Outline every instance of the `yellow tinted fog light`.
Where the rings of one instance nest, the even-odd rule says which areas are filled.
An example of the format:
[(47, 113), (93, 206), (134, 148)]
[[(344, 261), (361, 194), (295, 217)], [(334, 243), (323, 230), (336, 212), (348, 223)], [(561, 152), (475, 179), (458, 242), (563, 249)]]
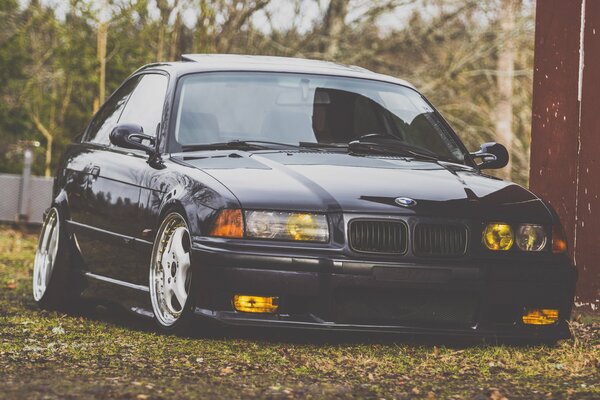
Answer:
[(501, 250), (505, 251), (510, 249), (513, 245), (514, 241), (514, 236), (513, 231), (510, 225), (502, 223), (489, 223), (484, 230), (482, 241), (487, 248), (491, 250)]
[(238, 311), (242, 312), (259, 313), (273, 313), (277, 311), (278, 307), (278, 297), (265, 297), (257, 296), (239, 295), (235, 295), (233, 299), (234, 308)]
[(529, 325), (548, 325), (556, 323), (558, 320), (559, 315), (559, 311), (555, 309), (532, 309), (530, 310), (526, 310), (522, 318), (523, 323)]

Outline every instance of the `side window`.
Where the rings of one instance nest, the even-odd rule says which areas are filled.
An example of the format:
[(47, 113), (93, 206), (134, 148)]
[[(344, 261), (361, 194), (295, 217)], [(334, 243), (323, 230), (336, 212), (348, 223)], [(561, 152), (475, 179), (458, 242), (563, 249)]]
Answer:
[(129, 97), (135, 88), (141, 77), (134, 77), (128, 81), (109, 98), (109, 99), (95, 116), (86, 132), (83, 141), (104, 144), (109, 144), (109, 134), (117, 122)]
[(133, 123), (141, 125), (145, 134), (152, 136), (156, 136), (158, 126), (161, 121), (168, 81), (166, 76), (158, 74), (145, 74), (141, 79), (127, 103), (118, 123)]

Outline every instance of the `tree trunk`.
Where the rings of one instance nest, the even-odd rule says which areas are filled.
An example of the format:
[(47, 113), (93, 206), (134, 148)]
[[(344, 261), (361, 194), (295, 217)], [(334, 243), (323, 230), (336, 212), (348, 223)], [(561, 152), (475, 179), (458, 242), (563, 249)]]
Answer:
[(45, 156), (45, 176), (50, 178), (51, 174), (52, 148), (53, 142), (53, 133), (44, 125), (36, 114), (34, 113), (31, 114), (34, 124), (39, 131), (45, 138), (47, 142)]
[(170, 6), (167, 0), (158, 0), (156, 4), (159, 10), (160, 14), (158, 30), (158, 41), (156, 57), (156, 61), (160, 62), (165, 60), (166, 48), (167, 32), (169, 20), (171, 14), (173, 10), (177, 5), (177, 1), (175, 1), (173, 6)]
[(94, 114), (105, 101), (106, 75), (106, 63), (107, 41), (108, 29), (107, 4), (105, 0), (100, 13), (100, 19), (97, 34), (97, 59), (99, 67), (99, 88), (97, 101), (94, 102)]
[(340, 39), (345, 27), (345, 21), (348, 11), (348, 6), (349, 0), (331, 0), (326, 13), (323, 24), (323, 40), (322, 42), (321, 51), (326, 59), (334, 59), (339, 51), (339, 47)]
[[(512, 155), (513, 141), (514, 140), (512, 128), (513, 116), (513, 104), (512, 100), (513, 92), (514, 67), (515, 57), (515, 45), (514, 41), (515, 17), (520, 6), (520, 0), (502, 0), (500, 5), (499, 16), (501, 45), (499, 47), (497, 71), (497, 77), (498, 99), (496, 107), (496, 134), (498, 141), (505, 145), (510, 155)], [(502, 178), (510, 179), (512, 174), (512, 163), (510, 160), (508, 164), (499, 174)]]
[(181, 12), (177, 11), (176, 18), (174, 24), (170, 41), (169, 61), (175, 61), (179, 58), (180, 54), (180, 32), (182, 28), (182, 19)]

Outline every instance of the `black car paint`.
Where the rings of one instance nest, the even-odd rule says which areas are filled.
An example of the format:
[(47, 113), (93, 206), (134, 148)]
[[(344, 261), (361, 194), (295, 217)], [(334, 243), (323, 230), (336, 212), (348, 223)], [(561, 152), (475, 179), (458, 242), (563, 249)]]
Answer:
[[(319, 327), (359, 330), (380, 330), (492, 335), (528, 335), (535, 333), (565, 336), (564, 324), (543, 330), (520, 326), (514, 321), (504, 327), (485, 323), (494, 306), (502, 304), (557, 307), (565, 319), (570, 315), (576, 271), (564, 255), (555, 255), (547, 250), (539, 254), (528, 254), (514, 249), (504, 253), (485, 251), (479, 240), (484, 223), (495, 221), (539, 223), (550, 233), (559, 223), (554, 212), (536, 196), (520, 186), (482, 174), (469, 159), (465, 165), (391, 157), (348, 154), (344, 152), (310, 150), (226, 150), (168, 153), (168, 131), (174, 128), (171, 118), (178, 71), (172, 64), (151, 66), (136, 73), (159, 72), (170, 77), (161, 125), (156, 144), (158, 159), (151, 159), (143, 152), (87, 143), (73, 143), (65, 154), (55, 182), (55, 204), (62, 209), (70, 231), (75, 234), (82, 259), (80, 266), (85, 277), (84, 296), (115, 300), (142, 314), (151, 313), (148, 291), (148, 268), (154, 236), (162, 215), (176, 208), (184, 213), (192, 236), (194, 276), (204, 276), (194, 280), (198, 314), (237, 324)], [(337, 288), (381, 288), (465, 291), (479, 295), (478, 326), (456, 330), (409, 327), (370, 327), (339, 323), (322, 325), (322, 321), (336, 321), (332, 311), (332, 299)], [(420, 259), (410, 252), (401, 258), (381, 255), (358, 255), (349, 248), (346, 239), (346, 227), (351, 218), (400, 218), (413, 227), (416, 220), (464, 221), (472, 237), (466, 255), (456, 259)], [(327, 212), (332, 235), (328, 244), (294, 243), (210, 238), (208, 233), (218, 211), (225, 208), (261, 209)], [(247, 318), (231, 310), (232, 293), (258, 293), (287, 297), (295, 300), (283, 304), (289, 315)], [(401, 195), (416, 200), (416, 206), (409, 208), (399, 207), (393, 200)], [(301, 311), (303, 320), (288, 316)]]

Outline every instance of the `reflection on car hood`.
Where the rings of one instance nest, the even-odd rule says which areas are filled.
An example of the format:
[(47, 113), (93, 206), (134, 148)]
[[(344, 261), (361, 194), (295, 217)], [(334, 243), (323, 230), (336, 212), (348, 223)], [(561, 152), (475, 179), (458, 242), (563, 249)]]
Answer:
[[(186, 154), (185, 162), (208, 173), (229, 188), (245, 209), (280, 209), (314, 211), (333, 211), (430, 215), (434, 216), (500, 218), (515, 220), (526, 218), (530, 221), (548, 222), (551, 217), (543, 202), (529, 191), (513, 183), (482, 175), (472, 168), (439, 162), (420, 161), (398, 157), (362, 156), (342, 153), (311, 151), (259, 151), (255, 152), (229, 151)], [(408, 207), (398, 206), (394, 200), (399, 197), (407, 197), (416, 201), (415, 205)]]

